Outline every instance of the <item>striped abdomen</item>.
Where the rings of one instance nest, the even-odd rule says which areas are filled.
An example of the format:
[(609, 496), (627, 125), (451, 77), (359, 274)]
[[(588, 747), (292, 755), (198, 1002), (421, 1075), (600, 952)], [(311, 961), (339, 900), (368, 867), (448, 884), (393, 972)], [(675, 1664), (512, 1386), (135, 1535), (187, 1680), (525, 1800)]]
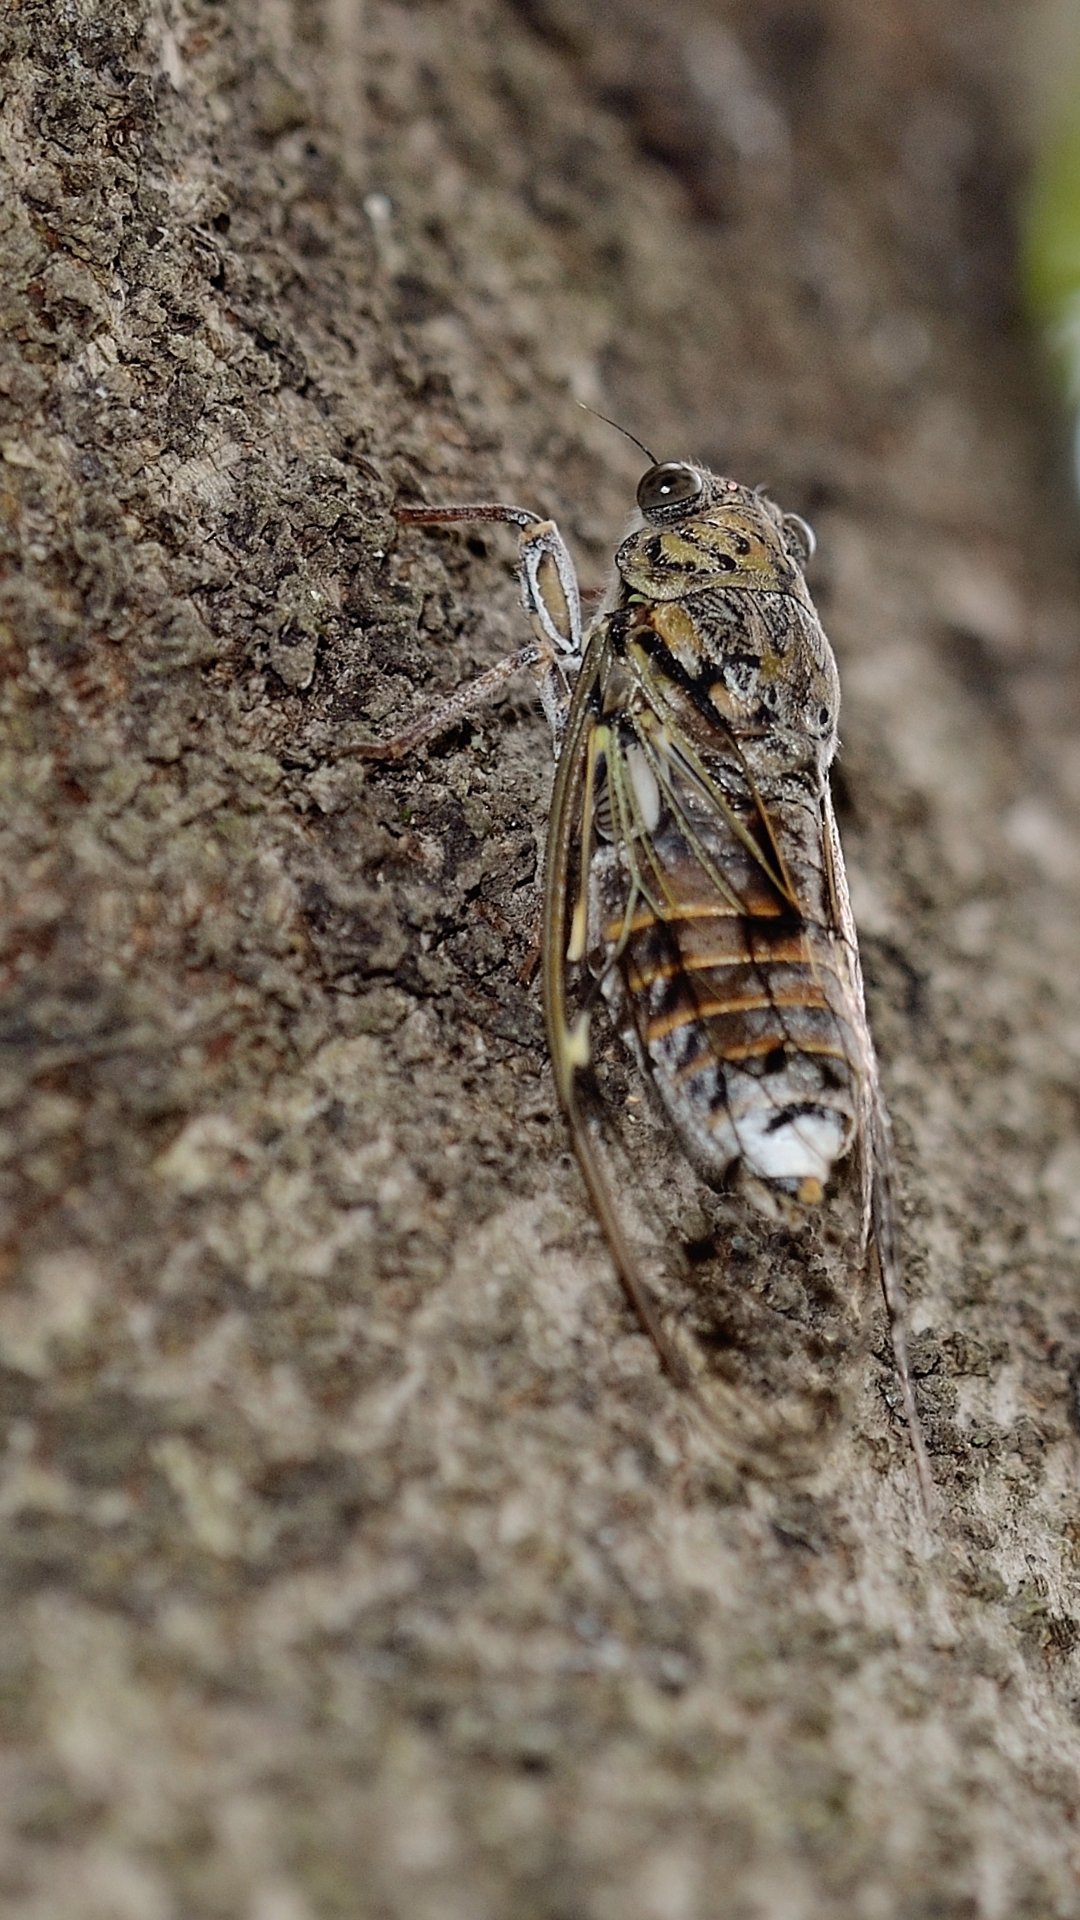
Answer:
[[(618, 959), (623, 1014), (640, 1058), (690, 1158), (713, 1184), (736, 1172), (810, 1204), (820, 1199), (834, 1165), (851, 1147), (857, 1124), (863, 1041), (847, 954), (823, 907), (820, 921), (793, 910), (738, 842), (726, 848), (723, 872), (739, 905), (716, 890), (678, 832), (659, 833), (653, 847), (662, 860), (663, 890), (651, 889), (653, 904), (638, 903)], [(625, 923), (608, 921), (604, 943), (615, 947)], [(819, 860), (808, 891), (823, 878)]]

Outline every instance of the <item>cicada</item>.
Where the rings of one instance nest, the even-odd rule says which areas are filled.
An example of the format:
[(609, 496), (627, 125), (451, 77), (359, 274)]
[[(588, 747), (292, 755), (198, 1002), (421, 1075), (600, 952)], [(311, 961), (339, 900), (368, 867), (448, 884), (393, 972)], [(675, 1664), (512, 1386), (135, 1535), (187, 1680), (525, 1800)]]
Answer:
[(669, 1133), (708, 1188), (741, 1191), (757, 1209), (790, 1222), (820, 1209), (845, 1161), (857, 1169), (863, 1258), (876, 1261), (920, 1486), (929, 1507), (931, 1480), (908, 1370), (889, 1128), (867, 1016), (856, 934), (830, 790), (840, 698), (836, 661), (805, 583), (814, 540), (806, 523), (753, 489), (686, 461), (652, 463), (637, 486), (637, 513), (616, 552), (609, 589), (586, 624), (572, 557), (554, 522), (501, 503), (396, 508), (399, 523), (505, 522), (518, 529), (518, 585), (533, 639), (390, 740), (345, 751), (396, 760), (493, 697), (515, 671), (531, 670), (552, 732), (556, 765), (546, 852), (541, 950), (545, 1017), (555, 1084), (582, 1174), (625, 1291), (672, 1377), (693, 1384), (684, 1346), (673, 1338), (633, 1245), (601, 1142), (602, 1117), (594, 1098), (597, 1015), (623, 1040)]

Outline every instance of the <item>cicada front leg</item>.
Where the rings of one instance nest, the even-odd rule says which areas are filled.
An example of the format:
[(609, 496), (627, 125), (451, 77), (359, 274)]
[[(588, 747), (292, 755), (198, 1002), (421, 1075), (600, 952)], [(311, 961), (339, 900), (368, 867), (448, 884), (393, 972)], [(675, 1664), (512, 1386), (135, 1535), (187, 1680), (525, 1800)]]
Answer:
[(518, 581), (521, 600), (534, 630), (534, 639), (495, 664), (422, 713), (401, 731), (382, 741), (352, 743), (335, 751), (334, 759), (350, 757), (386, 762), (403, 759), (494, 699), (516, 672), (531, 670), (558, 757), (571, 697), (570, 679), (580, 665), (583, 640), (579, 589), (572, 558), (556, 526), (527, 510), (494, 502), (436, 507), (396, 507), (393, 513), (399, 524), (436, 525), (479, 521), (508, 523), (519, 528)]

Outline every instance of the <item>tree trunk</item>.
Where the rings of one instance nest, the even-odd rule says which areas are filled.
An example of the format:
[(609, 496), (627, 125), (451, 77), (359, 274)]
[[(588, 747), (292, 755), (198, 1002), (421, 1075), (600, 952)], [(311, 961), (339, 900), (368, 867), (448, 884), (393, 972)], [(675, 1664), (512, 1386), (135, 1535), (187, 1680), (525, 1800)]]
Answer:
[[(1077, 1446), (1080, 978), (1080, 664), (1076, 519), (1011, 294), (1013, 14), (984, 0), (583, 6), (571, 0), (322, 0), (321, 6), (21, 0), (3, 23), (0, 375), (5, 946), (2, 1572), (3, 1886), (9, 1912), (90, 1920), (345, 1919), (1015, 1920), (1077, 1915)], [(603, 581), (643, 460), (575, 400), (614, 415), (666, 458), (699, 456), (815, 522), (814, 591), (839, 654), (846, 702), (839, 802), (898, 1157), (918, 1394), (944, 1509), (932, 1536), (921, 1522), (881, 1314), (816, 1480), (731, 1471), (629, 1315), (566, 1153), (528, 972), (551, 755), (527, 689), (397, 769), (332, 758), (522, 643), (509, 538), (396, 530), (393, 497), (510, 499), (557, 517), (591, 586)], [(767, 1234), (738, 1271), (768, 1272)]]

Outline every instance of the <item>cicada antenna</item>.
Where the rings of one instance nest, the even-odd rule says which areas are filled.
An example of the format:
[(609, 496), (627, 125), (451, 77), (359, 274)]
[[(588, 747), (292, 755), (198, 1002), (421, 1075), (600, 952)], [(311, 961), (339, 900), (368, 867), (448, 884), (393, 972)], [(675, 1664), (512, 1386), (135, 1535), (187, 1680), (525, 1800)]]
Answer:
[(658, 463), (656, 457), (650, 449), (634, 434), (617, 422), (586, 403), (579, 400), (578, 404), (581, 408), (612, 427), (638, 447), (654, 466)]

